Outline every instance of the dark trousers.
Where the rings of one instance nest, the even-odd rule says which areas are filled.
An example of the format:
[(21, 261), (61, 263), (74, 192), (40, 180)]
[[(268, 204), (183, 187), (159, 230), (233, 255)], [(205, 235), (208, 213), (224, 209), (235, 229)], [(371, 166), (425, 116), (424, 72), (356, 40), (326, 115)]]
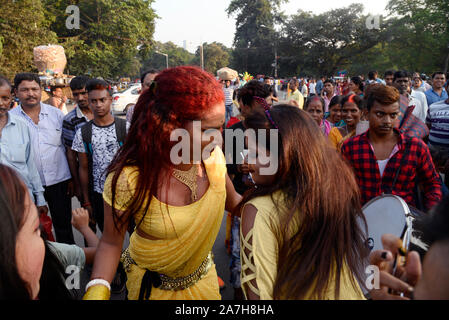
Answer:
[(71, 222), (71, 198), (67, 195), (68, 187), (68, 180), (51, 186), (44, 187), (44, 196), (48, 204), (51, 217), (56, 236), (56, 241), (62, 243), (71, 244), (75, 244)]
[(104, 207), (103, 198), (101, 193), (93, 192), (91, 195), (91, 202), (93, 211), (93, 215), (96, 222), (101, 232), (103, 232), (104, 226)]

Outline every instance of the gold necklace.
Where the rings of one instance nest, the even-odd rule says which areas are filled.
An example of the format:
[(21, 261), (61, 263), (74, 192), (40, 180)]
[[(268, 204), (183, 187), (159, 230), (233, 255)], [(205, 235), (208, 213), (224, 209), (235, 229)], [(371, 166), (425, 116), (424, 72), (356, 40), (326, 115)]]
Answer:
[(179, 181), (184, 184), (190, 189), (191, 193), (191, 198), (192, 202), (198, 201), (197, 200), (197, 177), (199, 166), (198, 164), (194, 164), (188, 171), (182, 171), (177, 169), (173, 169), (172, 175)]

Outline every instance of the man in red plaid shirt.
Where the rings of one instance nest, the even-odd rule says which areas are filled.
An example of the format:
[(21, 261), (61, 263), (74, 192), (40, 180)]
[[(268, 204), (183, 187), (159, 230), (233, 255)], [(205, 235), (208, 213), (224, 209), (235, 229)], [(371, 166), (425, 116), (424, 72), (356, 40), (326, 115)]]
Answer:
[(360, 188), (362, 204), (384, 193), (397, 195), (404, 199), (409, 205), (416, 207), (415, 191), (418, 183), (424, 194), (424, 209), (428, 210), (440, 201), (442, 197), (441, 185), (427, 145), (420, 139), (406, 136), (396, 129), (400, 113), (399, 103), (400, 95), (396, 88), (379, 84), (371, 86), (366, 99), (370, 129), (365, 133), (348, 140), (343, 144), (341, 152), (353, 168)]

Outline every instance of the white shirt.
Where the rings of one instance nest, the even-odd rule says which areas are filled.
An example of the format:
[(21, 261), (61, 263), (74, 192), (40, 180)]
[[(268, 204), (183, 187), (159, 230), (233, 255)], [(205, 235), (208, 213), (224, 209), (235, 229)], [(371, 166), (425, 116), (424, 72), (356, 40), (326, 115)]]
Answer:
[(304, 84), (302, 87), (301, 92), (303, 96), (307, 97), (308, 93), (308, 90), (306, 85)]
[(425, 124), (428, 110), (427, 98), (423, 92), (412, 90), (412, 92), (410, 96), (409, 95), (410, 100), (409, 105), (415, 105), (415, 108), (412, 114), (416, 116), (418, 118)]
[(41, 108), (39, 115), (39, 121), (36, 125), (31, 118), (25, 113), (20, 105), (8, 112), (17, 116), (25, 122), (30, 130), (31, 139), (34, 160), (41, 179), (42, 185), (48, 187), (70, 179), (71, 176), (62, 139), (62, 129), (64, 114), (58, 109), (50, 105), (40, 102)]
[[(110, 125), (103, 127), (97, 126), (94, 122), (92, 126), (92, 162), (93, 187), (95, 192), (102, 193), (104, 188), (104, 184), (106, 180), (108, 167), (112, 161), (117, 151), (119, 150), (120, 146), (117, 140), (117, 136), (115, 128), (115, 122)], [(72, 150), (81, 153), (86, 153), (83, 141), (81, 128), (77, 130), (77, 132), (73, 141)]]
[(315, 91), (316, 84), (314, 83), (310, 83), (309, 86), (309, 90), (310, 92), (308, 93), (312, 94), (316, 94), (316, 89)]

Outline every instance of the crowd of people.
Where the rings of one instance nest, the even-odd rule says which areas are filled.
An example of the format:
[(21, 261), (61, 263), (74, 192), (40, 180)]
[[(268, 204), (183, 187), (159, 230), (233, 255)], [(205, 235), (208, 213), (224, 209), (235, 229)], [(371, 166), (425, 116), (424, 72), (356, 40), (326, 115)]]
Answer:
[[(125, 288), (128, 300), (221, 300), (219, 280), (212, 251), (226, 211), (228, 216), (226, 245), (230, 256), (231, 281), (236, 299), (449, 299), (449, 229), (447, 175), (449, 168), (449, 83), (444, 72), (435, 72), (428, 83), (420, 74), (403, 71), (387, 71), (382, 81), (374, 70), (369, 72), (367, 80), (360, 76), (342, 79), (289, 79), (283, 98), (280, 83), (269, 77), (247, 82), (218, 79), (195, 66), (146, 71), (141, 75), (142, 90), (137, 104), (128, 110), (126, 120), (111, 113), (113, 88), (104, 80), (78, 76), (70, 82), (75, 108), (63, 113), (66, 101), (56, 89), (47, 103), (42, 103), (42, 87), (38, 74), (18, 73), (12, 82), (0, 76), (0, 217), (0, 299), (77, 299), (66, 283), (65, 267), (72, 265), (87, 269), (91, 279), (83, 292), (85, 300), (105, 300)], [(420, 226), (428, 248), (423, 260), (415, 251), (403, 252), (401, 239), (391, 233), (383, 236), (384, 249), (371, 251), (367, 245), (368, 229), (362, 207), (383, 194), (395, 195), (420, 212)], [(380, 288), (367, 288), (365, 267), (368, 263), (380, 267)], [(173, 133), (182, 128), (188, 142), (180, 149)], [(85, 240), (85, 247), (75, 245), (72, 227), (78, 228)], [(173, 153), (187, 152), (187, 162), (175, 162)], [(275, 162), (278, 169), (270, 174), (264, 170)], [(407, 256), (405, 264), (395, 263), (399, 254)], [(82, 207), (72, 210), (72, 197), (79, 201)], [(123, 242), (128, 232), (130, 245), (123, 251)], [(48, 226), (50, 214), (54, 232)], [(102, 237), (96, 237), (97, 227)]]

